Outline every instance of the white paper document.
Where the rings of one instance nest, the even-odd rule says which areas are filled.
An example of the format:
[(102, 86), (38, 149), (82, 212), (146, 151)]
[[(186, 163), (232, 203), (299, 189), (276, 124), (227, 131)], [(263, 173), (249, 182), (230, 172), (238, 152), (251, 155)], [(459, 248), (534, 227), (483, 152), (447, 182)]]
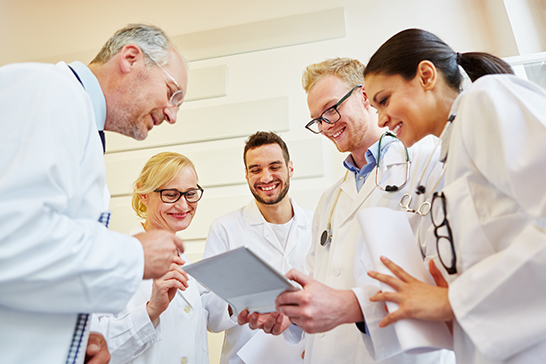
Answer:
[(247, 247), (241, 247), (200, 261), (183, 267), (185, 271), (207, 288), (229, 303), (236, 314), (247, 308), (250, 312), (270, 312), (275, 311), (275, 298), (281, 293), (287, 290), (298, 290), (299, 288), (293, 283), (259, 257)]
[[(433, 278), (425, 267), (415, 238), (405, 212), (381, 207), (366, 208), (358, 213), (358, 219), (375, 271), (394, 276), (380, 260), (380, 256), (385, 256), (398, 265), (415, 278), (427, 283), (435, 285)], [(444, 322), (427, 321), (414, 319), (403, 319), (393, 324), (402, 349), (406, 352), (416, 354), (441, 349), (452, 349), (453, 341), (452, 336)], [(398, 304), (387, 302), (389, 313), (398, 310)], [(381, 290), (394, 292), (393, 288), (381, 282)], [(430, 218), (426, 216), (422, 218)]]
[(254, 336), (237, 352), (237, 354), (245, 364), (262, 364), (299, 363), (303, 364), (304, 361), (301, 356), (305, 348), (305, 340), (301, 340), (297, 345), (292, 346), (288, 345), (282, 335), (276, 336), (267, 334), (260, 330), (258, 330)]

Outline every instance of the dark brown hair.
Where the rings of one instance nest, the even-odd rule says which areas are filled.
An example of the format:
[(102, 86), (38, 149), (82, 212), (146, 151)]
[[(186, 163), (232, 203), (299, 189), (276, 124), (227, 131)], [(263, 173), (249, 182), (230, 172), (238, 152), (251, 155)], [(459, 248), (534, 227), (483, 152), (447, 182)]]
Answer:
[(398, 33), (385, 42), (374, 54), (370, 59), (363, 75), (374, 74), (399, 75), (409, 81), (415, 77), (419, 63), (425, 60), (432, 62), (436, 68), (440, 70), (449, 86), (455, 90), (459, 90), (463, 79), (458, 67), (460, 65), (465, 71), (473, 82), (480, 77), (489, 74), (514, 74), (509, 64), (497, 57), (487, 53), (479, 52), (457, 53), (438, 37), (430, 32), (419, 29), (407, 29)]
[(290, 160), (290, 157), (288, 149), (285, 143), (280, 136), (273, 132), (258, 131), (254, 134), (250, 136), (246, 141), (243, 155), (243, 159), (246, 169), (246, 155), (248, 150), (257, 148), (264, 145), (274, 144), (278, 144), (283, 152), (283, 156), (285, 160), (287, 165)]

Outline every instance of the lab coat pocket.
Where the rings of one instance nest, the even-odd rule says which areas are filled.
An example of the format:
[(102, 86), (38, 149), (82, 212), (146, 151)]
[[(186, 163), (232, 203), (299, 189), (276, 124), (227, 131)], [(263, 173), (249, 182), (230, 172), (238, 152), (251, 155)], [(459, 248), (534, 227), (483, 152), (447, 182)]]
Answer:
[(447, 220), (451, 229), (452, 238), (456, 254), (457, 264), (457, 272), (460, 273), (468, 269), (477, 262), (495, 253), (495, 249), (484, 232), (477, 214), (473, 196), (469, 187), (467, 176), (462, 177), (450, 183), (441, 191), (444, 193), (446, 201)]

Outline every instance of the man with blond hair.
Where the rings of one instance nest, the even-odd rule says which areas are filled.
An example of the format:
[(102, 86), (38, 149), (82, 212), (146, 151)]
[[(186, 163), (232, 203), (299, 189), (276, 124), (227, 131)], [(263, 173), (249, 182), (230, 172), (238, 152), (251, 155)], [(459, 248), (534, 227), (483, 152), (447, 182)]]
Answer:
[(177, 253), (183, 250), (182, 241), (167, 231), (153, 231), (131, 237), (107, 230), (109, 195), (105, 184), (104, 141), (102, 130), (113, 131), (140, 140), (145, 138), (149, 130), (165, 121), (175, 123), (178, 109), (186, 93), (187, 71), (183, 59), (164, 32), (156, 27), (140, 24), (132, 24), (116, 32), (88, 67), (80, 62), (51, 64), (26, 63), (6, 65), (0, 68), (0, 108), (2, 112), (0, 140), (0, 283), (0, 351), (3, 363), (82, 363), (86, 354), (95, 363), (108, 362), (109, 356), (103, 337), (95, 333), (90, 334), (90, 344), (86, 352), (90, 312), (119, 312), (135, 293), (142, 279), (159, 278), (168, 271), (172, 263), (183, 263)]
[[(309, 276), (293, 269), (286, 276), (302, 285), (302, 291), (282, 293), (276, 300), (278, 311), (289, 317), (293, 324), (285, 336), (293, 338), (305, 331), (305, 362), (314, 364), (327, 363), (393, 363), (437, 364), (450, 357), (450, 353), (436, 352), (415, 355), (403, 354), (393, 327), (381, 328), (377, 325), (386, 314), (382, 303), (369, 302), (369, 298), (380, 290), (378, 283), (367, 275), (372, 263), (357, 218), (358, 211), (370, 207), (384, 207), (399, 209), (400, 198), (408, 192), (417, 206), (430, 196), (432, 191), (420, 196), (414, 194), (423, 168), (427, 168), (425, 174), (430, 181), (438, 181), (437, 154), (427, 167), (425, 161), (432, 152), (433, 147), (417, 144), (406, 152), (403, 145), (393, 137), (386, 135), (378, 125), (376, 111), (370, 106), (363, 84), (364, 65), (357, 60), (346, 58), (336, 58), (308, 66), (302, 78), (312, 120), (305, 127), (313, 133), (323, 135), (334, 143), (340, 152), (349, 154), (343, 163), (346, 170), (339, 180), (322, 195), (314, 214), (311, 249), (305, 260)], [(280, 324), (268, 322), (259, 324), (258, 317), (250, 316), (250, 325), (277, 334), (288, 326), (285, 320)], [(412, 228), (425, 228), (431, 223), (419, 215), (408, 213)], [(409, 164), (410, 168), (409, 179), (405, 171)]]

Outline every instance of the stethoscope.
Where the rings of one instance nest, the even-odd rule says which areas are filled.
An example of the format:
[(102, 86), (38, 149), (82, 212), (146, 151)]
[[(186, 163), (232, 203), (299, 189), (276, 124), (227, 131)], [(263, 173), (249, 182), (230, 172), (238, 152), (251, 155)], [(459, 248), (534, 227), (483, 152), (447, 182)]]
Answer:
[(405, 182), (398, 186), (394, 185), (387, 185), (384, 187), (380, 185), (379, 177), (380, 173), (379, 173), (381, 158), (381, 148), (382, 140), (385, 136), (389, 136), (399, 140), (391, 131), (387, 131), (380, 137), (378, 145), (378, 156), (376, 166), (376, 170), (375, 183), (378, 188), (384, 191), (389, 192), (395, 192), (402, 188), (406, 185), (409, 178), (410, 168), (409, 169), (410, 163), (409, 153), (406, 147), (404, 146), (406, 162)]
[[(340, 187), (329, 216), (329, 217), (326, 230), (325, 229), (321, 235), (320, 242), (320, 246), (325, 246), (331, 243), (333, 235), (331, 228), (331, 224), (333, 213), (338, 202), (342, 190), (340, 185)], [(342, 182), (341, 181), (341, 185), (346, 181), (348, 174), (349, 171), (347, 170)]]
[[(445, 127), (442, 133), (436, 142), (434, 147), (425, 164), (417, 183), (416, 195), (426, 194), (426, 187), (430, 174), (424, 184), (422, 182), (435, 152), (442, 141), (447, 136), (450, 131), (451, 125), (457, 114), (451, 114)], [(388, 131), (381, 136), (378, 147), (378, 158), (376, 166), (376, 173), (375, 182), (377, 187), (382, 190), (388, 192), (396, 192), (405, 186), (409, 178), (409, 168), (410, 160), (407, 148), (404, 145), (406, 158), (406, 178), (403, 184), (398, 186), (394, 185), (381, 186), (378, 179), (381, 154), (381, 145), (383, 137), (387, 135), (397, 138), (394, 134)], [(407, 193), (402, 196), (399, 205), (407, 210), (405, 212), (415, 213), (421, 216), (425, 216), (431, 211), (431, 202), (426, 200), (416, 209), (411, 208), (412, 195)], [(331, 243), (333, 236), (331, 228), (331, 224), (333, 213), (338, 202), (342, 190), (341, 185), (339, 190), (329, 216), (326, 230), (321, 234), (320, 245), (325, 246)], [(443, 177), (446, 169), (446, 164), (444, 163), (441, 173), (432, 190), (435, 191)], [(349, 171), (347, 171), (341, 184), (342, 185), (346, 180)], [(445, 162), (445, 159), (441, 158), (440, 162)], [(444, 144), (443, 149), (448, 147)]]
[[(442, 133), (436, 142), (432, 151), (427, 160), (418, 180), (417, 187), (415, 192), (417, 195), (426, 194), (426, 185), (431, 174), (429, 174), (424, 185), (422, 181), (435, 152), (442, 141), (450, 131), (451, 125), (456, 116), (456, 113), (451, 114), (445, 127)], [(402, 196), (402, 197), (399, 203), (400, 206), (406, 209), (406, 212), (414, 213), (424, 217), (431, 211), (431, 203), (426, 197), (424, 202), (420, 204), (418, 208), (414, 209), (410, 207), (412, 199), (411, 194), (407, 193)], [(443, 177), (446, 170), (446, 166), (445, 159), (439, 161), (444, 163), (440, 175), (432, 189), (433, 193), (435, 191)], [(447, 145), (445, 145), (446, 149)]]
[[(378, 178), (379, 167), (381, 158), (381, 149), (382, 141), (384, 136), (389, 136), (393, 137), (397, 139), (395, 135), (388, 131), (383, 134), (379, 140), (378, 147), (378, 156), (376, 166), (376, 175), (375, 182), (377, 187), (384, 191), (391, 192), (397, 191), (403, 187), (407, 182), (409, 178), (409, 162), (410, 164), (409, 154), (407, 149), (404, 145), (405, 150), (406, 164), (406, 178), (403, 184), (398, 186), (394, 185), (388, 185), (384, 187), (380, 186)], [(334, 203), (330, 213), (328, 221), (326, 231), (325, 229), (321, 235), (320, 242), (320, 246), (325, 246), (331, 243), (333, 236), (331, 225), (332, 217), (342, 191), (341, 185), (346, 181), (349, 171), (346, 171), (346, 173), (341, 184)], [(373, 190), (362, 200), (362, 202), (366, 200), (371, 194)]]

